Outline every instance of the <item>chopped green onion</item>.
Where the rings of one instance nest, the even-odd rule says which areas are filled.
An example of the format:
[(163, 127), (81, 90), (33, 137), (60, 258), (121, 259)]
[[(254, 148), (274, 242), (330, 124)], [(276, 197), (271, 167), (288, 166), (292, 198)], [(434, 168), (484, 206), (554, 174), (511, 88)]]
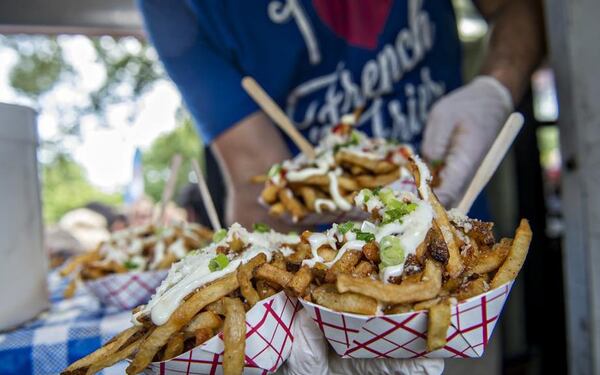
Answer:
[(374, 196), (373, 192), (369, 189), (363, 189), (358, 193), (363, 195), (364, 199), (363, 198), (364, 203), (366, 203)]
[(265, 233), (270, 232), (271, 228), (266, 224), (262, 223), (255, 223), (253, 226), (253, 230), (256, 232), (261, 233)]
[(299, 234), (295, 231), (289, 231), (288, 234), (290, 236), (296, 236)]
[(344, 143), (335, 145), (333, 149), (334, 154), (338, 152), (341, 148), (358, 145), (360, 141), (360, 137), (358, 133), (354, 131), (353, 131), (350, 136), (350, 140)]
[(402, 247), (401, 242), (399, 238), (395, 236), (386, 236), (381, 239), (380, 245), (380, 251), (381, 267), (384, 268), (390, 266), (398, 265), (404, 261), (404, 251)]
[(378, 195), (382, 189), (382, 186), (379, 186), (373, 189), (372, 190), (372, 191), (374, 195)]
[(359, 240), (366, 242), (370, 242), (375, 240), (375, 236), (373, 233), (363, 232), (358, 229), (354, 229), (352, 230), (356, 235), (356, 239)]
[(229, 263), (229, 259), (223, 254), (218, 254), (218, 255), (211, 259), (208, 266), (210, 271), (213, 272), (223, 270)]
[(395, 198), (394, 194), (392, 190), (388, 188), (384, 188), (386, 189), (382, 189), (378, 194), (379, 197), (386, 206), (393, 200), (395, 200)]
[(129, 270), (133, 270), (138, 268), (139, 266), (138, 264), (130, 260), (128, 260), (124, 262), (123, 266)]
[(227, 234), (227, 230), (225, 229), (220, 229), (213, 234), (213, 238), (212, 238), (215, 243), (219, 242), (225, 238), (226, 238)]
[(398, 201), (401, 205), (393, 205), (398, 208), (387, 209), (384, 213), (382, 221), (383, 224), (387, 224), (401, 219), (405, 215), (409, 214), (415, 210), (417, 206), (415, 203), (406, 203)]
[(273, 177), (277, 175), (281, 170), (281, 165), (279, 164), (275, 164), (269, 169), (268, 173), (268, 177)]
[(339, 224), (337, 226), (340, 233), (343, 235), (345, 234), (354, 228), (354, 223), (352, 222), (345, 222), (347, 223)]

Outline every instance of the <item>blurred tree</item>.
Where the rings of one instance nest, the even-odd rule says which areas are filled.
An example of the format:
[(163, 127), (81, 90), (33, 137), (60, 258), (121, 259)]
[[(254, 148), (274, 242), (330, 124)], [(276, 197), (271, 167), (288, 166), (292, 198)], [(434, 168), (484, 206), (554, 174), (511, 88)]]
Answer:
[(9, 75), (10, 84), (17, 92), (30, 98), (34, 99), (52, 89), (57, 82), (67, 73), (72, 73), (71, 66), (63, 59), (63, 52), (55, 37), (37, 36), (29, 37), (26, 44), (22, 35), (10, 38), (6, 38), (6, 44), (14, 49), (17, 53), (19, 58), (17, 63), (11, 69)]
[(41, 148), (48, 160), (63, 154), (65, 142), (78, 142), (81, 121), (84, 116), (93, 115), (100, 126), (111, 126), (105, 117), (110, 105), (120, 105), (128, 110), (129, 121), (133, 122), (138, 111), (138, 103), (143, 94), (150, 90), (153, 83), (164, 77), (164, 72), (152, 47), (146, 42), (133, 37), (120, 37), (104, 36), (87, 38), (95, 52), (97, 64), (104, 71), (102, 84), (93, 89), (81, 87), (79, 74), (65, 58), (61, 43), (71, 37), (67, 36), (23, 35), (0, 36), (0, 46), (14, 50), (18, 60), (9, 68), (9, 81), (13, 89), (24, 98), (25, 103), (35, 108), (43, 107), (45, 97), (61, 96), (52, 90), (60, 83), (62, 88), (70, 89), (75, 93), (87, 95), (87, 100), (69, 100), (67, 104), (54, 100), (50, 100), (52, 108), (59, 113), (58, 134), (52, 139), (42, 139)]
[(89, 183), (82, 167), (70, 158), (64, 155), (60, 155), (51, 162), (42, 166), (42, 189), (44, 221), (47, 223), (55, 223), (67, 212), (73, 209), (81, 207), (90, 202), (95, 201), (112, 205), (117, 206), (122, 203), (122, 198), (120, 194), (107, 194), (95, 188)]
[(179, 116), (181, 118), (180, 125), (171, 132), (158, 137), (142, 155), (142, 162), (144, 173), (145, 192), (156, 201), (160, 201), (164, 186), (169, 176), (169, 167), (173, 156), (178, 153), (182, 155), (183, 161), (178, 174), (177, 183), (175, 192), (177, 194), (184, 185), (195, 179), (190, 177), (192, 170), (190, 161), (192, 157), (198, 160), (203, 160), (202, 148), (200, 139), (188, 114)]

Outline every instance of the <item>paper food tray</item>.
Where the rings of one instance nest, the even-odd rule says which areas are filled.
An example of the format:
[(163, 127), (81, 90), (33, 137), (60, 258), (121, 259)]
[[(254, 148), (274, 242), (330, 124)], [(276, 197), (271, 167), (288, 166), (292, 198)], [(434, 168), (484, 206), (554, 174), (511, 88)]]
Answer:
[(166, 277), (169, 270), (158, 270), (156, 271), (117, 273), (93, 280), (85, 282), (85, 286), (105, 305), (117, 307), (124, 310), (129, 310), (143, 304), (147, 303), (157, 288)]
[[(285, 362), (291, 351), (293, 340), (291, 329), (293, 323), (301, 306), (297, 299), (289, 297), (284, 292), (280, 292), (275, 295), (258, 303), (246, 313), (246, 324), (247, 328), (246, 339), (244, 374), (267, 374), (275, 371)], [(162, 362), (154, 362), (145, 370), (145, 374), (161, 375), (202, 374), (218, 375), (223, 373), (222, 364), (223, 360), (224, 342), (220, 333), (203, 344), (172, 359)]]
[(345, 358), (469, 358), (482, 357), (513, 283), (512, 281), (500, 287), (452, 306), (451, 325), (447, 332), (447, 344), (443, 348), (427, 354), (426, 348), (428, 311), (417, 311), (407, 313), (372, 317), (338, 312), (300, 299), (301, 303), (318, 326), (336, 353)]

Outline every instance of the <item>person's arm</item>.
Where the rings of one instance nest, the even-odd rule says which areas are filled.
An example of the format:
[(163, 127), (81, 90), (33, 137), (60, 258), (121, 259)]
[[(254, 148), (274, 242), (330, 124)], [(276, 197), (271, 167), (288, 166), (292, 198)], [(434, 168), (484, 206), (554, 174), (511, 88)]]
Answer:
[(259, 206), (258, 199), (263, 185), (252, 184), (249, 179), (256, 175), (265, 174), (272, 165), (290, 158), (290, 153), (280, 133), (264, 113), (260, 111), (247, 117), (228, 130), (217, 137), (211, 147), (216, 156), (226, 180), (227, 196), (225, 217), (228, 223), (238, 222), (249, 228), (254, 222), (264, 222), (275, 228), (283, 230), (281, 222), (274, 220), (267, 215), (267, 208)]
[(184, 0), (138, 0), (148, 33), (168, 73), (179, 89), (202, 135), (203, 141), (211, 146), (217, 156), (222, 172), (226, 179), (227, 193), (225, 205), (227, 226), (236, 221), (249, 228), (256, 222), (266, 222), (276, 227), (283, 229), (268, 217), (267, 209), (257, 203), (262, 186), (250, 184), (250, 177), (266, 173), (270, 166), (290, 157), (289, 152), (278, 130), (262, 112), (257, 112), (258, 107), (242, 89), (241, 82), (243, 74), (225, 51), (207, 35), (202, 32), (202, 25)]
[(505, 121), (521, 98), (529, 86), (531, 74), (541, 61), (545, 52), (544, 25), (541, 0), (480, 0), (475, 3), (492, 26), (492, 33), (489, 47), (480, 75), (467, 85), (460, 88), (440, 99), (431, 110), (423, 139), (422, 154), (431, 161), (443, 161), (444, 165), (440, 173), (441, 185), (435, 190), (441, 201), (448, 207), (455, 207), (459, 202), (464, 192)]
[(510, 91), (514, 103), (518, 103), (529, 86), (531, 74), (540, 63), (546, 52), (546, 47), (544, 35), (543, 4), (541, 0), (479, 0), (474, 3), (486, 19), (493, 27), (490, 41), (489, 50), (482, 68), (481, 74), (494, 77)]

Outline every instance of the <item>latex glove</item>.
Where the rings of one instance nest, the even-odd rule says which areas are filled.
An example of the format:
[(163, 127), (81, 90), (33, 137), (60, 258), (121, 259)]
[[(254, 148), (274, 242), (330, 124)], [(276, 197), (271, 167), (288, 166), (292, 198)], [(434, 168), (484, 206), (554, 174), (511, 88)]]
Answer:
[(458, 204), (481, 162), (492, 144), (504, 123), (513, 110), (513, 104), (511, 95), (507, 88), (491, 76), (480, 76), (467, 85), (452, 92), (438, 101), (431, 110), (425, 130), (422, 146), (422, 155), (430, 161), (444, 161), (445, 165), (440, 173), (441, 184), (435, 191), (442, 204), (449, 208), (453, 208)]
[(305, 310), (301, 310), (294, 323), (293, 330), (295, 337), (291, 354), (282, 370), (283, 375), (325, 375), (329, 374), (334, 375), (350, 374), (373, 375), (379, 374), (384, 375), (396, 374), (400, 375), (417, 374), (435, 375), (443, 373), (444, 361), (440, 359), (416, 359), (410, 360), (388, 359), (342, 359), (330, 348), (321, 332)]

